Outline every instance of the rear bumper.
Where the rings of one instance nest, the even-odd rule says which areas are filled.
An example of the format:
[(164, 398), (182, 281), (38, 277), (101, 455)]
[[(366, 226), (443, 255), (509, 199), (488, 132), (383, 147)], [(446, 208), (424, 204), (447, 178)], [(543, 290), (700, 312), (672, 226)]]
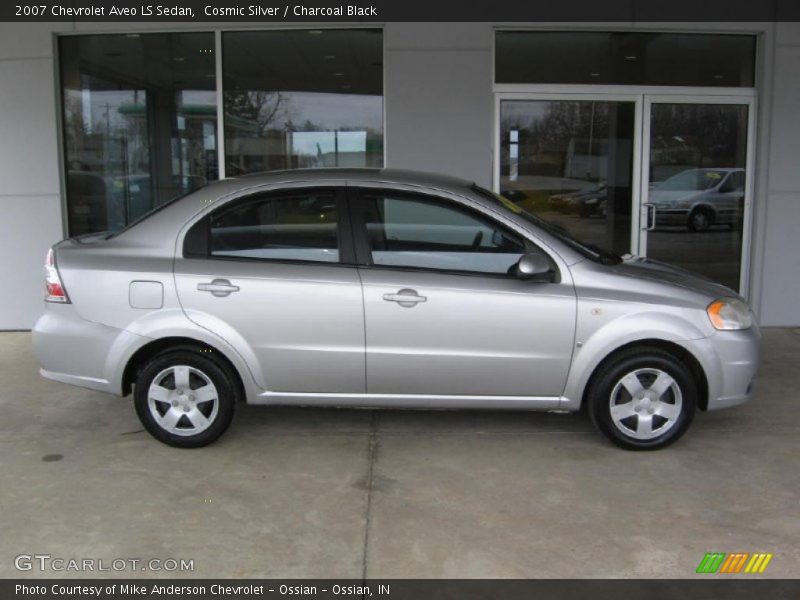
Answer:
[(119, 370), (121, 352), (135, 344), (143, 338), (129, 332), (88, 321), (80, 317), (71, 305), (50, 304), (37, 321), (32, 331), (34, 353), (41, 366), (40, 375), (49, 379), (112, 394), (121, 395), (122, 374)]

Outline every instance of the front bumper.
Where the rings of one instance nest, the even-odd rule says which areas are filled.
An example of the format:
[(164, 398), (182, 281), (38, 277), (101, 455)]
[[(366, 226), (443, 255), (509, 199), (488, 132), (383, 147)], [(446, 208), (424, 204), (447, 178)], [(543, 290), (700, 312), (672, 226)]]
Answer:
[(761, 335), (757, 326), (753, 325), (750, 329), (738, 331), (719, 331), (707, 338), (691, 342), (691, 350), (700, 361), (705, 371), (708, 385), (708, 397), (707, 410), (717, 410), (742, 404), (754, 397), (760, 354)]

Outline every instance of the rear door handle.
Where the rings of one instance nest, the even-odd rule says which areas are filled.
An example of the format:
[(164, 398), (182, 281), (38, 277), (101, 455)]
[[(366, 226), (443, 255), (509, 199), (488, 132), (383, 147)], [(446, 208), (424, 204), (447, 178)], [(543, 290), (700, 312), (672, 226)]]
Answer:
[(199, 291), (210, 292), (217, 297), (224, 297), (229, 295), (230, 293), (240, 291), (239, 287), (231, 284), (229, 280), (218, 278), (208, 283), (201, 283), (196, 286)]
[(384, 294), (383, 297), (384, 301), (397, 302), (401, 307), (410, 308), (416, 306), (417, 303), (427, 302), (427, 297), (419, 295), (414, 289), (404, 288), (393, 294)]

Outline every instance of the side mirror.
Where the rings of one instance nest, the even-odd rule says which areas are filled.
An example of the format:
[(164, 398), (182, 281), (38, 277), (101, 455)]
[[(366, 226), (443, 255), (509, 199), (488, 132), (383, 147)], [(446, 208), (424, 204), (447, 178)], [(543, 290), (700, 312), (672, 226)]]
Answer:
[(547, 275), (552, 275), (551, 265), (545, 256), (539, 253), (529, 253), (522, 255), (516, 266), (516, 274), (519, 279), (528, 280), (537, 279), (541, 280), (548, 279)]

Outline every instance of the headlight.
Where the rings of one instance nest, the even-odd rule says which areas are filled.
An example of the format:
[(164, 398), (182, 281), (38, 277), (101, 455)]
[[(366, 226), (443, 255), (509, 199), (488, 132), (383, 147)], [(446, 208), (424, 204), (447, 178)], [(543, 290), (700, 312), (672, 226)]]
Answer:
[(752, 326), (752, 316), (746, 303), (736, 298), (717, 299), (709, 305), (706, 310), (713, 326), (719, 330), (740, 330), (747, 329)]

